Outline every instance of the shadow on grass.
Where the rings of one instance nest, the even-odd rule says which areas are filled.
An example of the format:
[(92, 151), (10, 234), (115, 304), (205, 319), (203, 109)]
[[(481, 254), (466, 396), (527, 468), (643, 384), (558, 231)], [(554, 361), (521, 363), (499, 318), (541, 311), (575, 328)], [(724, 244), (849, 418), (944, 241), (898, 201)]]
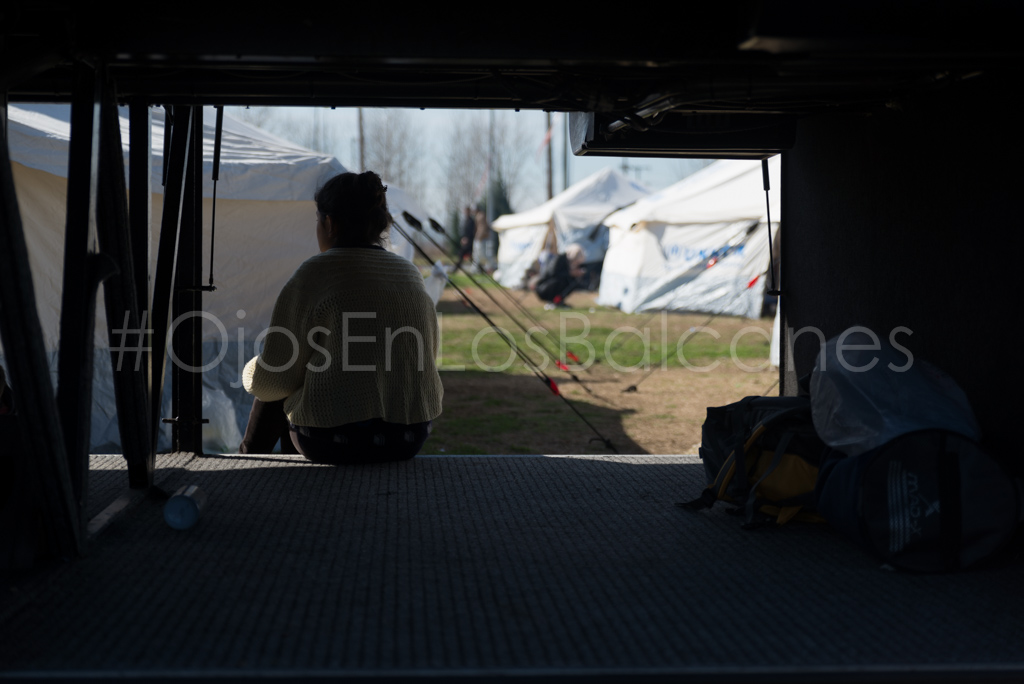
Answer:
[(477, 316), (477, 313), (461, 300), (440, 300), (435, 307), (437, 312), (444, 315), (460, 315), (465, 314)]
[[(442, 381), (445, 387), (444, 412), (434, 423), (432, 433), (421, 453), (431, 454), (612, 454), (600, 437), (611, 441), (619, 454), (644, 454), (649, 453), (627, 436), (623, 426), (623, 417), (632, 413), (631, 409), (615, 409), (597, 399), (575, 396), (568, 400), (580, 415), (533, 376), (468, 370), (442, 372)], [(556, 381), (567, 389), (569, 384), (560, 377)]]
[[(480, 315), (459, 297), (451, 299), (442, 299), (434, 306), (437, 312), (444, 315), (457, 315), (466, 314), (474, 316)], [(491, 315), (499, 315), (499, 305), (495, 304), (486, 294), (482, 294), (479, 289), (475, 287), (463, 288), (471, 300)], [(497, 292), (496, 288), (489, 288), (490, 293), (500, 305), (510, 312), (524, 323), (528, 323), (527, 319), (522, 315), (518, 307), (504, 295)], [(536, 300), (525, 296), (520, 292), (513, 291), (509, 293), (512, 298), (528, 308), (536, 317), (539, 313), (535, 304)]]

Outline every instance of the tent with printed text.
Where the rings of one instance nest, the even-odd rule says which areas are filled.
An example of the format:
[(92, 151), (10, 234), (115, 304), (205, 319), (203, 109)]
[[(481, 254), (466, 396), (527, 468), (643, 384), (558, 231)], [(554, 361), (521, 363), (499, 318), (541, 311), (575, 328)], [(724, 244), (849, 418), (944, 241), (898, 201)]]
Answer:
[(501, 216), (493, 222), (493, 229), (499, 233), (498, 268), (494, 276), (505, 287), (519, 287), (528, 269), (547, 247), (561, 253), (572, 243), (580, 244), (584, 250), (586, 262), (601, 262), (608, 246), (608, 230), (603, 221), (610, 214), (649, 194), (648, 189), (611, 168), (606, 168), (578, 182), (544, 203), (528, 211)]
[[(203, 309), (223, 324), (226, 336), (215, 324), (203, 327), (204, 361), (216, 358), (224, 350), (223, 360), (203, 375), (203, 411), (210, 424), (204, 427), (204, 443), (209, 451), (234, 451), (240, 441), (252, 399), (240, 386), (241, 365), (253, 354), (253, 340), (268, 327), (276, 296), (298, 266), (317, 251), (313, 194), (319, 185), (345, 168), (333, 157), (298, 146), (225, 114), (216, 205), (216, 226), (213, 269), (216, 291), (203, 293)], [(70, 108), (66, 105), (10, 105), (8, 135), (14, 179), (26, 238), (44, 344), (51, 360), (51, 373), (56, 373), (62, 283)], [(92, 452), (120, 452), (112, 379), (112, 364), (103, 303), (97, 305), (94, 395), (91, 429)], [(155, 271), (163, 195), (164, 109), (152, 108), (152, 145), (151, 168), (152, 199), (151, 274)], [(213, 207), (212, 169), (216, 113), (208, 106), (203, 115), (203, 285), (210, 270), (210, 220)], [(387, 194), (394, 219), (412, 235), (413, 229), (402, 216), (406, 212), (426, 224), (428, 217), (400, 188), (392, 187)], [(411, 260), (414, 248), (393, 229), (389, 249)], [(126, 169), (128, 165), (128, 120), (124, 111), (120, 122)], [(129, 353), (123, 362), (135, 362)]]
[(617, 307), (627, 313), (656, 310), (706, 312), (755, 318), (761, 314), (769, 265), (768, 213), (770, 208), (772, 238), (776, 239), (780, 218), (780, 156), (768, 160), (771, 187), (766, 204), (761, 161), (719, 160), (675, 184), (642, 199), (605, 219), (609, 229), (609, 248), (604, 260), (598, 303)]

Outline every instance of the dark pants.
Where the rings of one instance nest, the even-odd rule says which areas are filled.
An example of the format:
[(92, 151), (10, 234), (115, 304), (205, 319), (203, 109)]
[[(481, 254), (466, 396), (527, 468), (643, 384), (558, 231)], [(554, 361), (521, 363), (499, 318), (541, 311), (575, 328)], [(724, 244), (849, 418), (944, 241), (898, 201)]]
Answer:
[(413, 458), (421, 449), (429, 434), (430, 422), (406, 425), (375, 419), (329, 428), (304, 427), (290, 424), (283, 410), (284, 401), (266, 402), (254, 398), (246, 431), (238, 452), (245, 454), (270, 453), (280, 439), (283, 453), (300, 453), (312, 462), (337, 465), (399, 461)]
[(472, 260), (473, 248), (473, 240), (471, 239), (466, 244), (461, 246), (460, 251), (458, 257), (458, 261), (460, 264), (467, 259)]

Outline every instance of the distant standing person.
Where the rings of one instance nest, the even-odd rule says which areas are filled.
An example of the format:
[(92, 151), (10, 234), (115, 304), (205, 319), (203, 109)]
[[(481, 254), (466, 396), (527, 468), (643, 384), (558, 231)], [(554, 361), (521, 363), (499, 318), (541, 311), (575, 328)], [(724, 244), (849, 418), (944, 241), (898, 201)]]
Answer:
[(490, 229), (486, 217), (482, 208), (478, 206), (475, 215), (475, 237), (473, 245), (473, 255), (476, 262), (481, 268), (489, 273), (493, 270), (489, 262), (487, 250), (487, 246), (490, 235)]
[(464, 210), (464, 218), (460, 230), (461, 237), (460, 242), (460, 252), (458, 258), (459, 265), (467, 258), (472, 259), (474, 250), (474, 240), (476, 232), (476, 221), (471, 207), (467, 205)]

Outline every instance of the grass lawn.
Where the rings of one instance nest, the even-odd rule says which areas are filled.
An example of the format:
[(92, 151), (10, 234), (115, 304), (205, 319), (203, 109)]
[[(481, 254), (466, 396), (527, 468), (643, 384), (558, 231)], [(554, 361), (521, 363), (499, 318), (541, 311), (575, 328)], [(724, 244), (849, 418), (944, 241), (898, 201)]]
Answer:
[[(471, 454), (562, 453), (610, 453), (598, 435), (610, 440), (620, 453), (695, 453), (707, 407), (725, 404), (753, 394), (777, 393), (777, 371), (767, 365), (772, 320), (753, 320), (697, 314), (629, 314), (593, 304), (597, 293), (575, 292), (569, 299), (570, 309), (547, 311), (531, 293), (508, 291), (530, 315), (523, 312), (495, 287), (482, 288), (460, 274), (456, 282), (543, 374), (551, 378), (587, 423), (564, 401), (556, 397), (504, 340), (449, 287), (438, 306), (442, 335), (440, 371), (445, 388), (444, 411), (422, 453)], [(569, 365), (571, 374), (557, 368), (556, 358)], [(573, 362), (566, 352), (575, 353), (579, 363)], [(637, 391), (623, 392), (632, 385)]]

